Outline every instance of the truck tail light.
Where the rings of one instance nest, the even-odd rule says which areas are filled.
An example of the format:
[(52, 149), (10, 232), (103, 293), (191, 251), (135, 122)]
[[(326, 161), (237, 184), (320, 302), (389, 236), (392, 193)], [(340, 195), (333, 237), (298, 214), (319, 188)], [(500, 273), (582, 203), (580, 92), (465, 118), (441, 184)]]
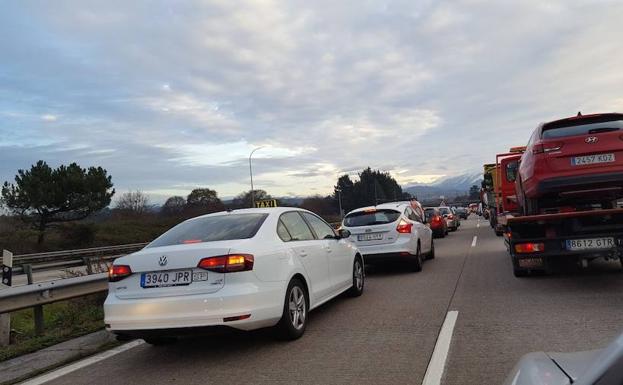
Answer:
[(548, 143), (536, 145), (533, 150), (533, 153), (536, 154), (547, 153), (560, 150), (563, 146), (563, 142), (551, 142), (553, 143)]
[(515, 252), (519, 254), (527, 254), (532, 253), (543, 252), (544, 250), (544, 243), (521, 243), (515, 245)]
[(414, 225), (403, 220), (401, 220), (396, 229), (398, 233), (411, 233), (412, 227)]
[(108, 271), (108, 274), (109, 282), (116, 282), (121, 280), (131, 275), (132, 273), (130, 266), (124, 265), (111, 265)]
[(253, 269), (254, 260), (254, 256), (249, 254), (231, 254), (229, 255), (209, 257), (201, 259), (197, 266), (198, 268), (221, 273), (226, 273), (244, 271), (249, 271)]

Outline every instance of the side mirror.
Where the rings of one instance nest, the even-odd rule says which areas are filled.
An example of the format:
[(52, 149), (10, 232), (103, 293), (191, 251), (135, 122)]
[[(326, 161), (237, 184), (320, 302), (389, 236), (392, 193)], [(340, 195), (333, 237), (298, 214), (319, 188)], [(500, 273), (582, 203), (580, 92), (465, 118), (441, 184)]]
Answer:
[(351, 232), (349, 230), (345, 229), (341, 229), (339, 230), (338, 231), (339, 237), (343, 239), (349, 238), (351, 236)]

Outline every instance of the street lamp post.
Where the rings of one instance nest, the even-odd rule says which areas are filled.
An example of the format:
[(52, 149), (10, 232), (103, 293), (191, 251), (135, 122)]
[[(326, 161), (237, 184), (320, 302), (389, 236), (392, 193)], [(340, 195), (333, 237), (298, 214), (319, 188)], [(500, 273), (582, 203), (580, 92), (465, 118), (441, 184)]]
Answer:
[(342, 203), (341, 194), (342, 190), (340, 188), (336, 188), (335, 190), (338, 194), (338, 202), (339, 208), (340, 220), (343, 220), (343, 216)]
[(252, 150), (249, 156), (249, 170), (250, 174), (251, 192), (252, 208), (255, 207), (255, 198), (253, 182), (252, 167), (252, 156), (254, 152), (264, 147), (263, 145)]

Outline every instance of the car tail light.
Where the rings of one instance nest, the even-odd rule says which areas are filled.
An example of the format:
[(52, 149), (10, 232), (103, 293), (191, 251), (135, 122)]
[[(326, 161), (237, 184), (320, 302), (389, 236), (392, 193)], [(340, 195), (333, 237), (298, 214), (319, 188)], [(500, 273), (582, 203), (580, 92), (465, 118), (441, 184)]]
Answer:
[(197, 267), (207, 270), (216, 272), (225, 273), (244, 271), (248, 271), (253, 269), (254, 259), (253, 255), (247, 254), (231, 254), (229, 255), (209, 257), (201, 259)]
[(398, 233), (411, 233), (412, 227), (414, 225), (403, 220), (401, 220), (396, 229)]
[(454, 215), (453, 214), (449, 214), (447, 217), (448, 219), (453, 220), (454, 219)]
[(563, 146), (563, 143), (559, 142), (551, 142), (553, 143), (548, 143), (544, 144), (536, 145), (533, 150), (533, 153), (538, 154), (543, 153), (547, 153), (560, 150)]
[(112, 265), (109, 269), (108, 273), (109, 281), (110, 282), (116, 282), (121, 280), (131, 275), (132, 273), (131, 269), (129, 266), (125, 265)]
[(515, 245), (515, 249), (516, 253), (523, 254), (532, 253), (543, 252), (544, 250), (544, 243), (520, 243), (522, 244), (517, 244)]
[(439, 216), (435, 216), (432, 218), (432, 222), (436, 223), (440, 223), (441, 221), (441, 217)]

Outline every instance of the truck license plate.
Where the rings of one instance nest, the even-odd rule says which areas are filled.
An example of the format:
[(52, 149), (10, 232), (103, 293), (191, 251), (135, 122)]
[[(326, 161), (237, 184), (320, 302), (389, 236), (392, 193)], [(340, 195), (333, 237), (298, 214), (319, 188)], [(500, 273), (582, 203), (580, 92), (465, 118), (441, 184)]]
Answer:
[(607, 249), (615, 247), (615, 243), (614, 238), (609, 237), (607, 238), (600, 238), (580, 239), (566, 240), (566, 249), (571, 251), (592, 250)]
[(600, 163), (610, 163), (615, 162), (615, 156), (612, 152), (607, 154), (599, 154), (583, 156), (573, 157), (571, 161), (574, 166), (588, 165)]

